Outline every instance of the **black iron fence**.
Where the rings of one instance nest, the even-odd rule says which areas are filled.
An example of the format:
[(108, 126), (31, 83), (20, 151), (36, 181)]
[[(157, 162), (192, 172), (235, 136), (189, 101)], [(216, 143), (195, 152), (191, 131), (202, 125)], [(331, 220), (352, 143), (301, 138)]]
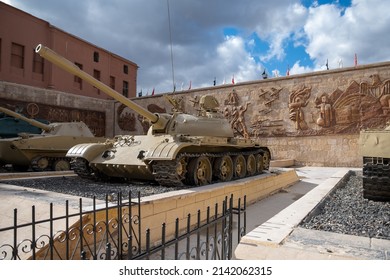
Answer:
[[(19, 260), (23, 259), (40, 260), (110, 259), (196, 259), (215, 260), (232, 258), (233, 244), (239, 241), (246, 231), (246, 197), (238, 199), (236, 207), (233, 207), (233, 196), (225, 198), (222, 205), (215, 204), (214, 209), (207, 207), (205, 219), (201, 220), (202, 214), (200, 210), (196, 215), (188, 215), (185, 220), (176, 219), (174, 233), (167, 234), (167, 223), (162, 223), (159, 238), (151, 239), (152, 233), (150, 229), (143, 230), (140, 198), (140, 194), (133, 200), (131, 191), (126, 198), (119, 192), (113, 203), (107, 194), (105, 205), (97, 205), (93, 198), (93, 206), (83, 209), (83, 202), (80, 198), (78, 213), (70, 213), (68, 200), (65, 206), (65, 216), (54, 216), (53, 204), (50, 204), (48, 219), (37, 220), (34, 205), (31, 214), (32, 219), (30, 223), (18, 223), (18, 209), (14, 210), (14, 221), (12, 226), (0, 228), (0, 260)], [(186, 225), (181, 225), (184, 221)], [(4, 236), (9, 237), (4, 240)]]

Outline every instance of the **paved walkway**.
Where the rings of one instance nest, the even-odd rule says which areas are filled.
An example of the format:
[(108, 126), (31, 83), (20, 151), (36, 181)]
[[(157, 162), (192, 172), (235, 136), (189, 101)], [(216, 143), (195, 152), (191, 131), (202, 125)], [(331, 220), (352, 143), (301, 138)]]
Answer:
[(290, 259), (310, 260), (315, 259), (374, 259), (379, 260), (390, 259), (390, 241), (385, 240), (303, 229), (296, 227), (302, 220), (329, 192), (349, 170), (359, 170), (361, 169), (341, 168), (304, 167), (295, 169), (301, 181), (293, 185), (284, 192), (280, 192), (248, 207), (248, 222), (247, 233), (235, 249), (235, 259), (269, 259), (273, 260)]

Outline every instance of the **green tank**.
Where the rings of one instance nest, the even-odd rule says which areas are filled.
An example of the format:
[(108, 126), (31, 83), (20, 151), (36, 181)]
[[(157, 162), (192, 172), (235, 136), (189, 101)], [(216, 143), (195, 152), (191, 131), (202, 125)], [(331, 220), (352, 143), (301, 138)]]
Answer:
[(22, 120), (42, 130), (41, 134), (19, 133), (18, 137), (0, 139), (0, 166), (8, 165), (12, 165), (13, 169), (17, 171), (26, 171), (30, 168), (35, 171), (54, 170), (58, 171), (63, 170), (70, 170), (70, 159), (65, 156), (68, 150), (75, 145), (81, 143), (104, 141), (107, 139), (100, 137), (96, 138), (84, 122), (69, 122), (45, 124), (35, 120), (26, 117), (8, 109), (0, 107), (0, 111), (6, 114)]
[[(22, 120), (18, 118), (12, 117), (0, 111), (0, 138), (11, 138), (16, 137), (21, 133), (39, 134), (43, 131), (40, 128), (33, 125), (26, 121)], [(45, 124), (48, 124), (49, 122), (45, 120), (41, 119), (33, 119), (35, 120)]]
[(359, 145), (360, 143), (360, 151), (363, 161), (363, 197), (369, 199), (379, 201), (390, 201), (390, 126), (388, 126), (382, 130), (364, 130), (360, 132)]
[(44, 58), (68, 72), (77, 76), (99, 89), (150, 121), (151, 125), (147, 135), (120, 135), (105, 143), (83, 144), (76, 145), (68, 150), (67, 157), (72, 158), (72, 168), (80, 177), (95, 179), (122, 179), (130, 181), (138, 180), (155, 181), (164, 186), (196, 186), (209, 184), (215, 182), (225, 182), (259, 174), (268, 169), (271, 157), (270, 150), (254, 140), (235, 137), (229, 122), (218, 110), (219, 103), (212, 95), (201, 96), (198, 115), (187, 114), (177, 111), (170, 114), (166, 113), (156, 114), (147, 110), (81, 70), (73, 63), (43, 45), (38, 45), (35, 51)]

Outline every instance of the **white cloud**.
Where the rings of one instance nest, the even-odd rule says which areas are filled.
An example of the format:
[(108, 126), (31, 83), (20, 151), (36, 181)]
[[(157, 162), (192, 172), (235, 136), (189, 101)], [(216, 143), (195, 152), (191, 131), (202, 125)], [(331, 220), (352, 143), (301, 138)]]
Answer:
[(268, 24), (269, 24), (268, 28), (264, 29), (262, 25), (257, 26), (256, 30), (260, 38), (269, 42), (269, 50), (266, 55), (261, 56), (261, 60), (268, 61), (273, 58), (281, 60), (285, 57), (285, 45), (292, 34), (299, 33), (299, 31), (302, 27), (307, 16), (307, 9), (300, 4), (296, 3), (287, 6), (287, 8), (280, 8), (276, 11), (270, 15)]
[(225, 77), (230, 77), (234, 75), (235, 82), (240, 82), (258, 79), (260, 75), (260, 65), (256, 63), (254, 59), (251, 54), (246, 51), (245, 46), (245, 42), (243, 38), (238, 36), (227, 36), (224, 42), (220, 44), (217, 48), (217, 58), (215, 63), (220, 66), (220, 73)]
[(290, 75), (300, 74), (305, 73), (311, 72), (315, 70), (310, 67), (300, 65), (300, 61), (296, 61), (292, 67), (291, 67), (290, 71)]
[[(269, 64), (268, 69), (274, 69), (278, 65), (291, 64), (290, 74), (295, 74), (323, 69), (328, 58), (330, 68), (338, 68), (338, 61), (342, 59), (344, 66), (352, 66), (355, 51), (358, 56), (359, 63), (369, 63), (390, 60), (390, 35), (390, 13), (388, 13), (388, 0), (352, 0), (352, 6), (345, 9), (340, 8), (338, 1), (330, 1), (335, 5), (324, 5), (315, 0), (309, 8), (304, 7), (299, 0), (282, 0), (268, 1), (248, 0), (244, 1), (224, 0), (203, 1), (197, 0), (170, 0), (170, 7), (175, 78), (178, 90), (183, 84), (186, 89), (192, 80), (192, 87), (211, 86), (215, 77), (220, 85), (224, 78), (229, 83), (233, 74), (237, 82), (259, 79), (264, 67), (258, 61)], [(156, 0), (111, 0), (56, 1), (38, 0), (7, 0), (5, 2), (43, 19), (64, 30), (135, 62), (139, 66), (137, 83), (139, 90), (156, 89), (157, 93), (172, 90), (172, 80), (167, 9), (166, 1)], [(283, 61), (287, 56), (286, 46), (300, 46), (311, 58), (298, 57), (293, 61)], [(223, 31), (227, 26), (239, 30), (238, 35), (225, 38)], [(253, 40), (253, 33), (257, 34), (263, 45), (259, 50), (257, 38)], [(306, 66), (312, 59), (315, 65), (311, 67)]]
[(361, 59), (358, 63), (370, 63), (388, 60), (390, 59), (390, 53), (388, 47), (390, 44), (390, 37), (386, 35), (390, 33), (390, 15), (388, 12), (388, 1), (372, 0), (373, 1), (354, 0), (351, 7), (346, 8), (345, 11), (335, 5), (322, 5), (309, 8), (309, 16), (304, 26), (304, 30), (308, 38), (308, 42), (306, 50), (315, 63), (315, 68), (320, 68), (324, 61), (329, 58), (329, 68), (338, 68), (338, 63), (341, 58), (345, 66), (352, 66), (354, 62), (354, 55), (356, 52)]

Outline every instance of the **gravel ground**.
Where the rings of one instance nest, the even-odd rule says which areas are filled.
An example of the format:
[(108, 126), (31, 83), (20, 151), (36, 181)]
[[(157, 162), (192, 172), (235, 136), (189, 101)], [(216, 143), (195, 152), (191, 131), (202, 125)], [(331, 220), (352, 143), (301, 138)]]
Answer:
[[(300, 226), (306, 228), (360, 236), (381, 238), (390, 240), (390, 202), (379, 202), (368, 200), (363, 198), (362, 175), (360, 171), (350, 176), (349, 180), (343, 185), (338, 188), (330, 197), (326, 199), (321, 210), (309, 220), (303, 222)], [(114, 194), (115, 199), (117, 193), (121, 192), (125, 198), (131, 192), (132, 197), (137, 197), (139, 192), (141, 197), (176, 190), (180, 188), (172, 188), (162, 187), (157, 184), (138, 184), (94, 182), (76, 177), (69, 176), (60, 177), (36, 179), (2, 181), (2, 183), (17, 185), (50, 191), (74, 195), (75, 196), (93, 198), (104, 200), (107, 194)]]
[(130, 191), (133, 198), (137, 197), (139, 192), (142, 197), (176, 190), (179, 188), (173, 188), (163, 187), (157, 184), (143, 183), (134, 184), (122, 183), (96, 182), (80, 178), (76, 176), (62, 176), (58, 177), (16, 180), (3, 180), (2, 183), (28, 187), (36, 189), (73, 195), (79, 197), (91, 198), (95, 197), (100, 200), (105, 200), (106, 196), (114, 194), (114, 198), (116, 198), (118, 193), (122, 193), (123, 198), (128, 198), (129, 193)]
[(329, 197), (325, 201), (321, 210), (309, 220), (300, 225), (305, 228), (359, 236), (380, 238), (390, 240), (390, 202), (379, 202), (366, 199), (363, 198), (362, 172), (355, 172), (346, 183), (340, 187)]

